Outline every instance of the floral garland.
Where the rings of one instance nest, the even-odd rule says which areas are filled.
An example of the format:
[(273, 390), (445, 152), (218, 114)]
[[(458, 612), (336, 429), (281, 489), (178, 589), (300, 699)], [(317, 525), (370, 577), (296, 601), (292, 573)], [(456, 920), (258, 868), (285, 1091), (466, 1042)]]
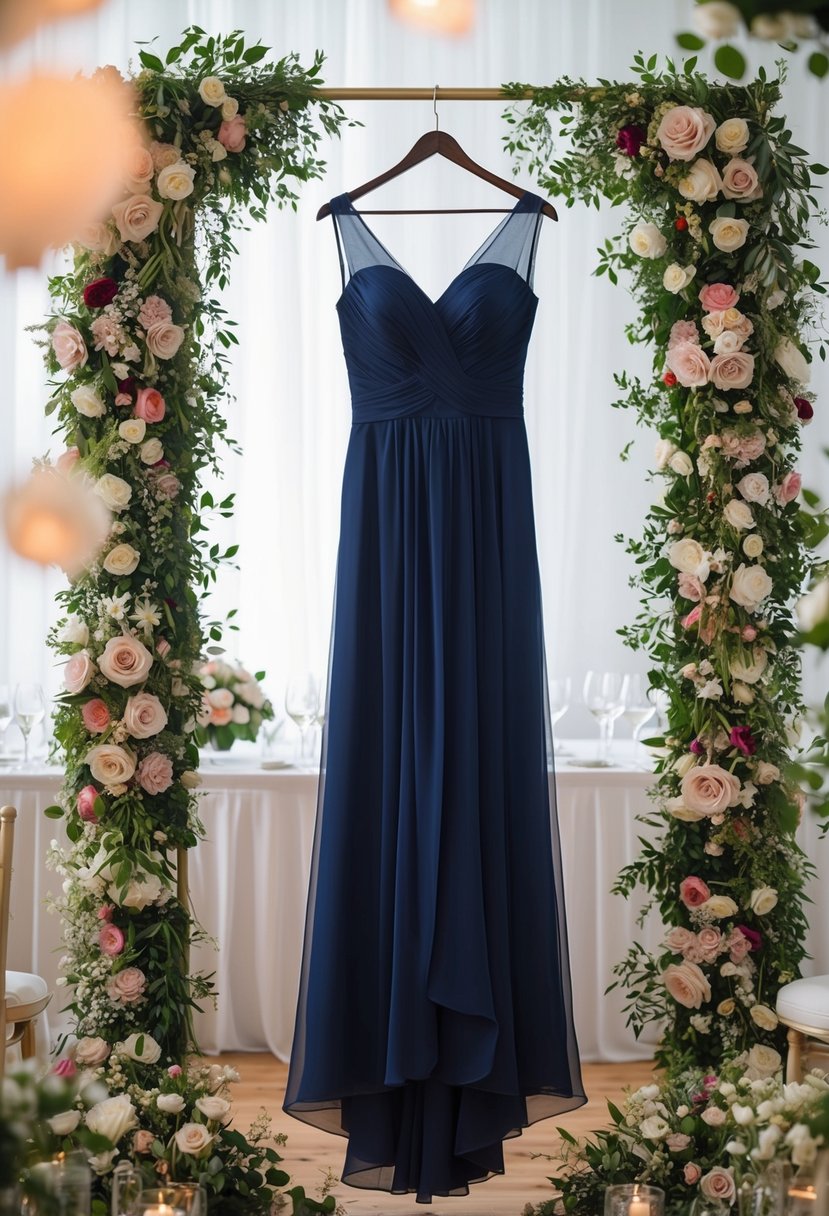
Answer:
[(677, 35), (677, 43), (686, 50), (700, 51), (709, 39), (717, 43), (714, 53), (714, 64), (722, 74), (733, 79), (742, 79), (747, 69), (745, 55), (728, 41), (740, 31), (741, 26), (755, 38), (778, 43), (789, 51), (797, 51), (803, 41), (813, 46), (807, 61), (808, 70), (816, 77), (824, 78), (829, 70), (829, 6), (825, 0), (797, 0), (785, 9), (761, 0), (695, 0), (691, 16), (696, 33), (686, 32)]
[[(130, 178), (112, 214), (77, 236), (73, 269), (49, 282), (55, 311), (46, 323), (45, 358), (54, 389), (46, 412), (54, 413), (68, 446), (52, 468), (55, 476), (87, 479), (113, 516), (109, 538), (99, 556), (61, 595), (66, 614), (49, 639), (65, 663), (65, 687), (55, 719), (55, 734), (67, 762), (60, 802), (46, 814), (65, 817), (70, 847), (52, 849), (52, 864), (64, 878), (64, 896), (55, 904), (64, 921), (65, 973), (77, 1040), (58, 1067), (103, 1081), (118, 1109), (104, 1131), (117, 1149), (98, 1160), (102, 1196), (117, 1156), (143, 1157), (165, 1177), (197, 1175), (222, 1194), (222, 1210), (269, 1211), (275, 1188), (286, 1181), (256, 1128), (252, 1144), (227, 1127), (226, 1080), (192, 1074), (185, 1059), (195, 1049), (191, 1012), (214, 993), (208, 976), (188, 974), (188, 947), (200, 931), (176, 893), (175, 855), (199, 840), (196, 726), (207, 711), (198, 667), (205, 651), (220, 652), (221, 623), (202, 619), (198, 599), (215, 581), (217, 565), (236, 553), (207, 543), (204, 511), (232, 512), (232, 496), (217, 504), (197, 486), (202, 469), (216, 466), (216, 443), (225, 436), (227, 351), (236, 341), (232, 322), (210, 291), (226, 285), (235, 229), (264, 216), (267, 202), (295, 205), (294, 183), (322, 175), (316, 150), (323, 134), (335, 134), (344, 118), (339, 108), (313, 97), (323, 56), (306, 71), (294, 55), (258, 69), (269, 48), (246, 45), (239, 31), (217, 39), (192, 26), (163, 61), (148, 49), (139, 52), (144, 70), (127, 84), (145, 135), (136, 137)], [(297, 1204), (317, 1211), (297, 1190)]]

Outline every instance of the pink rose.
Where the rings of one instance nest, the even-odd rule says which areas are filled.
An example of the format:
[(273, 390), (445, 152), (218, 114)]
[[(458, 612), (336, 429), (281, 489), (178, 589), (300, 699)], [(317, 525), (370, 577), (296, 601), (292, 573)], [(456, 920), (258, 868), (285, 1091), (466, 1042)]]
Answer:
[(173, 783), (173, 766), (169, 757), (159, 752), (151, 752), (141, 760), (137, 770), (137, 779), (142, 788), (150, 795), (156, 795), (166, 791)]
[(708, 356), (701, 348), (698, 342), (685, 341), (679, 342), (667, 351), (666, 364), (675, 375), (679, 383), (686, 387), (701, 386), (707, 384), (709, 377), (710, 362)]
[(680, 572), (678, 576), (678, 587), (680, 595), (685, 598), (698, 603), (705, 595), (705, 587), (696, 575)]
[(111, 211), (122, 240), (134, 242), (142, 241), (156, 229), (163, 211), (163, 205), (142, 192), (133, 196), (115, 205)]
[(133, 1151), (138, 1154), (146, 1154), (150, 1152), (155, 1139), (154, 1133), (144, 1129), (140, 1129), (134, 1133), (133, 1140)]
[(747, 464), (757, 459), (762, 455), (766, 448), (766, 436), (759, 430), (751, 434), (740, 439), (739, 448), (739, 457), (740, 461)]
[(57, 468), (61, 473), (66, 474), (71, 473), (80, 457), (79, 449), (75, 446), (66, 449), (57, 459), (55, 463)]
[(182, 1075), (183, 1070), (181, 1066), (177, 1064), (172, 1065), (167, 1068), (168, 1075), (172, 1078), (176, 1078)]
[(80, 693), (87, 685), (95, 674), (95, 666), (86, 650), (82, 650), (71, 656), (66, 665), (64, 673), (64, 685), (67, 692), (71, 694)]
[(105, 677), (122, 687), (128, 687), (142, 682), (146, 679), (152, 665), (153, 657), (144, 645), (135, 637), (126, 634), (119, 637), (112, 638), (107, 642), (99, 661), (100, 670)]
[(687, 1008), (697, 1008), (711, 999), (710, 984), (698, 965), (691, 962), (685, 961), (677, 965), (669, 965), (663, 973), (663, 981), (668, 992), (675, 1001)]
[(171, 645), (167, 639), (163, 638), (158, 638), (156, 641), (156, 651), (159, 657), (163, 659), (171, 652)]
[(801, 475), (795, 471), (791, 471), (785, 475), (781, 482), (774, 488), (774, 496), (776, 500), (781, 506), (793, 501), (799, 494), (801, 487)]
[(111, 957), (115, 957), (123, 952), (125, 942), (124, 935), (120, 929), (111, 923), (105, 923), (99, 932), (98, 939), (100, 948), (103, 953)]
[(183, 328), (168, 321), (157, 321), (148, 328), (146, 335), (147, 346), (153, 355), (160, 359), (170, 359), (176, 354), (182, 343), (185, 335)]
[(734, 774), (716, 764), (704, 764), (691, 769), (682, 779), (682, 796), (684, 805), (693, 811), (709, 816), (721, 813), (737, 804), (740, 796), (740, 781)]
[(683, 954), (691, 947), (693, 946), (696, 940), (696, 935), (691, 931), (685, 928), (679, 927), (673, 927), (666, 936), (665, 941), (666, 945), (676, 953)]
[(209, 720), (212, 725), (219, 726), (225, 725), (230, 723), (232, 719), (232, 710), (224, 707), (211, 708)]
[(682, 1152), (691, 1142), (691, 1138), (687, 1134), (681, 1133), (672, 1133), (665, 1138), (665, 1143), (669, 1150), (673, 1152)]
[(143, 972), (135, 967), (128, 967), (118, 972), (107, 981), (106, 988), (107, 995), (113, 1002), (124, 1005), (135, 1003), (142, 999), (146, 986), (146, 979)]
[(51, 344), (59, 365), (66, 371), (73, 371), (86, 364), (88, 357), (88, 351), (82, 335), (77, 328), (64, 320), (59, 320), (52, 332)]
[(697, 936), (697, 941), (703, 960), (708, 963), (713, 963), (721, 952), (723, 944), (723, 937), (719, 930), (709, 926), (701, 929)]
[(103, 733), (109, 725), (111, 720), (109, 711), (105, 703), (99, 698), (93, 698), (82, 706), (82, 719), (87, 730), (91, 733)]
[(710, 896), (710, 890), (703, 880), (695, 876), (688, 876), (681, 882), (679, 892), (682, 903), (689, 908), (700, 907)]
[(124, 711), (123, 720), (129, 734), (136, 738), (143, 739), (148, 738), (161, 732), (167, 724), (167, 714), (158, 698), (154, 695), (146, 692), (142, 692), (129, 697)]
[(87, 822), (97, 823), (98, 819), (95, 809), (95, 801), (100, 795), (98, 789), (91, 784), (84, 787), (77, 796), (77, 808), (81, 819)]
[(754, 372), (754, 356), (744, 351), (738, 351), (733, 353), (716, 355), (710, 363), (709, 379), (719, 390), (743, 389), (752, 383)]
[(172, 472), (164, 472), (155, 478), (154, 484), (157, 493), (161, 498), (170, 499), (174, 499), (178, 494), (181, 488), (181, 484), (178, 478)]
[(668, 349), (670, 350), (681, 342), (688, 342), (698, 345), (700, 340), (699, 332), (695, 323), (691, 321), (679, 320), (672, 325), (668, 342)]
[(110, 921), (114, 913), (114, 905), (104, 904), (99, 907), (97, 911), (97, 918), (102, 921)]
[(742, 628), (741, 635), (742, 639), (748, 642), (753, 642), (757, 636), (757, 629), (753, 626), (747, 625)]
[(700, 1116), (703, 1122), (712, 1127), (721, 1127), (726, 1122), (727, 1116), (726, 1111), (716, 1105), (712, 1105), (705, 1109)]
[(698, 297), (704, 310), (708, 312), (721, 312), (736, 306), (740, 298), (739, 294), (730, 284), (720, 283), (706, 284), (700, 291)]
[(220, 687), (207, 692), (207, 699), (211, 706), (215, 708), (232, 708), (234, 703), (234, 693), (228, 688), (222, 688)]
[(722, 172), (722, 187), (724, 195), (728, 198), (743, 201), (750, 201), (761, 196), (763, 192), (759, 180), (758, 175), (751, 162), (735, 156), (728, 163)]
[(736, 1197), (736, 1190), (734, 1180), (731, 1171), (720, 1166), (716, 1166), (700, 1179), (700, 1191), (706, 1198), (732, 1204)]
[(746, 956), (750, 951), (751, 944), (744, 934), (735, 928), (728, 939), (729, 955), (731, 961), (736, 964), (741, 963)]
[(172, 310), (168, 302), (161, 297), (156, 295), (146, 296), (138, 315), (138, 321), (143, 328), (147, 329), (153, 324), (159, 321), (168, 321), (172, 319)]
[(77, 1068), (73, 1059), (67, 1056), (60, 1059), (51, 1069), (52, 1074), (60, 1077), (71, 1078), (75, 1076), (77, 1072)]
[(149, 424), (161, 422), (165, 418), (166, 404), (162, 394), (153, 388), (142, 388), (138, 392), (133, 415)]
[(672, 108), (664, 115), (657, 130), (657, 139), (671, 160), (691, 161), (705, 147), (716, 127), (716, 121), (712, 115), (698, 107), (680, 105)]
[(232, 118), (221, 123), (217, 135), (217, 139), (229, 152), (236, 153), (243, 151), (246, 144), (246, 127), (244, 117), (238, 113)]
[(696, 1184), (701, 1176), (702, 1172), (701, 1167), (695, 1163), (691, 1162), (687, 1162), (684, 1167), (683, 1174), (685, 1183), (690, 1186)]

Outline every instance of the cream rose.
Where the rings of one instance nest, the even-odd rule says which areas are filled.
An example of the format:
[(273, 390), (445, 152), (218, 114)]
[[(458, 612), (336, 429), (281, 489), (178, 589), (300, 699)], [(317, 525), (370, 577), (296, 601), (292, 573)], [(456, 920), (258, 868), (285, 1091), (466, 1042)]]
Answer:
[(715, 895), (706, 900), (700, 907), (700, 911), (706, 913), (715, 919), (724, 919), (735, 916), (738, 912), (738, 906), (734, 900), (729, 897), (721, 895)]
[(708, 578), (709, 568), (708, 558), (701, 544), (689, 537), (685, 537), (672, 543), (668, 552), (668, 559), (671, 565), (680, 572), (697, 576), (703, 581)]
[(669, 461), (670, 468), (680, 476), (689, 477), (693, 472), (693, 463), (690, 457), (687, 453), (680, 451), (676, 451), (671, 457)]
[(151, 737), (161, 732), (167, 724), (167, 715), (160, 701), (155, 695), (146, 692), (142, 692), (129, 697), (124, 711), (123, 720), (129, 734), (133, 737), (143, 739)]
[(726, 120), (717, 127), (715, 134), (715, 142), (718, 150), (733, 157), (746, 149), (749, 141), (749, 132), (748, 125), (743, 118), (735, 117)]
[(669, 292), (676, 294), (684, 289), (692, 280), (696, 273), (696, 269), (693, 265), (681, 266), (677, 263), (673, 263), (665, 269), (663, 277), (663, 286)]
[(132, 489), (128, 482), (112, 474), (105, 474), (95, 483), (94, 492), (98, 494), (108, 509), (118, 514), (127, 508), (131, 500), (132, 494)]
[(224, 84), (218, 76), (209, 76), (202, 79), (199, 85), (198, 91), (203, 102), (208, 105), (214, 107), (219, 107), (223, 105), (227, 99), (227, 96)]
[(128, 1096), (122, 1093), (99, 1102), (86, 1113), (86, 1125), (91, 1131), (104, 1137), (116, 1146), (123, 1136), (137, 1125), (138, 1119), (132, 1102)]
[(685, 961), (679, 964), (670, 964), (663, 973), (663, 982), (668, 992), (675, 1001), (687, 1008), (700, 1008), (703, 1003), (711, 999), (710, 985), (701, 968), (696, 964)]
[(755, 526), (755, 521), (749, 506), (743, 501), (737, 498), (729, 500), (724, 509), (723, 514), (727, 522), (738, 531), (750, 529)]
[(144, 682), (154, 661), (152, 655), (142, 643), (130, 634), (109, 639), (99, 659), (99, 668), (103, 675), (108, 679), (122, 687), (127, 687)]
[(146, 432), (146, 423), (143, 419), (137, 418), (130, 418), (120, 423), (118, 429), (120, 437), (130, 444), (137, 444), (143, 442)]
[(151, 438), (142, 445), (140, 452), (140, 458), (142, 462), (148, 465), (152, 465), (156, 464), (163, 458), (164, 452), (163, 446), (161, 442), (158, 438)]
[(707, 144), (716, 126), (716, 122), (712, 115), (698, 107), (680, 105), (671, 108), (662, 118), (656, 133), (657, 140), (672, 160), (691, 161)]
[(737, 484), (737, 489), (745, 501), (764, 505), (768, 503), (770, 496), (770, 488), (767, 475), (757, 472), (745, 474)]
[(175, 1141), (180, 1152), (191, 1155), (198, 1156), (204, 1153), (215, 1138), (208, 1131), (204, 1124), (196, 1123), (185, 1123), (175, 1134)]
[(671, 458), (677, 450), (677, 446), (671, 441), (667, 439), (661, 439), (656, 442), (654, 453), (655, 465), (658, 470), (664, 470), (668, 465)]
[(729, 595), (732, 600), (750, 612), (756, 611), (762, 602), (771, 592), (773, 585), (772, 581), (765, 569), (759, 565), (746, 565), (742, 562), (734, 572)]
[(86, 755), (85, 762), (90, 769), (93, 779), (104, 785), (110, 786), (123, 784), (130, 780), (134, 774), (136, 766), (136, 757), (130, 750), (114, 744), (102, 744), (94, 746)]
[(198, 1099), (195, 1104), (196, 1108), (208, 1119), (220, 1121), (224, 1119), (231, 1109), (231, 1103), (227, 1100), (217, 1096), (209, 1096)]
[(109, 573), (118, 577), (129, 575), (137, 568), (140, 555), (129, 543), (120, 543), (108, 552), (103, 561), (103, 568)]
[(777, 765), (764, 761), (760, 761), (757, 765), (754, 776), (758, 784), (763, 785), (767, 785), (779, 780), (781, 775), (780, 770)]
[(102, 417), (106, 412), (106, 405), (99, 395), (91, 385), (81, 385), (70, 393), (70, 398), (78, 413), (89, 418)]
[(717, 388), (723, 391), (746, 388), (752, 381), (754, 373), (754, 355), (741, 350), (731, 353), (716, 354), (710, 364), (709, 379)]
[(729, 663), (729, 669), (731, 674), (735, 679), (740, 680), (748, 684), (754, 684), (760, 679), (766, 668), (768, 660), (767, 652), (764, 648), (759, 646), (754, 648), (750, 659), (746, 659), (740, 656), (733, 657)]
[(692, 13), (693, 23), (696, 29), (704, 38), (717, 41), (733, 37), (738, 32), (741, 16), (739, 9), (727, 0), (710, 0), (707, 3), (695, 6)]
[(115, 205), (112, 212), (117, 227), (123, 241), (140, 242), (156, 230), (163, 211), (163, 205), (146, 194), (137, 194)]
[(789, 378), (802, 385), (807, 385), (810, 380), (810, 366), (798, 346), (787, 337), (782, 337), (778, 343), (774, 352), (775, 360), (783, 371)]
[(156, 1063), (161, 1058), (161, 1046), (153, 1037), (145, 1033), (131, 1033), (127, 1039), (117, 1044), (115, 1049), (117, 1053), (135, 1061), (150, 1064)]
[(239, 103), (236, 98), (226, 97), (222, 104), (221, 108), (222, 120), (229, 121), (237, 115), (239, 108)]
[(119, 244), (118, 236), (110, 223), (94, 221), (85, 225), (75, 237), (75, 243), (92, 252), (98, 252), (110, 257), (116, 252)]
[(111, 1049), (106, 1040), (100, 1037), (83, 1037), (76, 1044), (73, 1050), (73, 1056), (76, 1064), (89, 1068), (95, 1067), (108, 1058)]
[(200, 774), (194, 770), (185, 770), (180, 776), (181, 784), (188, 789), (194, 789), (199, 787), (202, 783), (202, 778)]
[(773, 1048), (762, 1044), (754, 1044), (749, 1052), (748, 1059), (749, 1068), (754, 1073), (756, 1078), (764, 1078), (773, 1076), (781, 1069), (782, 1061), (780, 1053)]
[(722, 179), (722, 187), (723, 193), (727, 198), (740, 201), (751, 201), (761, 196), (762, 190), (757, 173), (750, 161), (736, 157), (729, 161), (723, 172)]
[(715, 339), (713, 348), (715, 355), (731, 355), (741, 350), (744, 342), (744, 338), (740, 334), (733, 330), (724, 330)]
[(696, 766), (682, 777), (681, 794), (684, 805), (690, 809), (708, 816), (719, 814), (738, 804), (740, 793), (740, 781), (734, 774), (716, 764), (705, 764)]
[(686, 175), (679, 179), (677, 187), (680, 194), (686, 199), (699, 203), (714, 201), (723, 187), (723, 181), (715, 165), (708, 159), (700, 158), (691, 165)]
[(755, 1024), (764, 1030), (771, 1031), (777, 1028), (778, 1022), (777, 1016), (771, 1009), (764, 1005), (760, 1004), (756, 1004), (750, 1008), (750, 1015)]
[(156, 1103), (159, 1109), (166, 1113), (175, 1114), (181, 1113), (185, 1106), (185, 1101), (182, 1095), (175, 1093), (162, 1093), (157, 1096)]
[(662, 256), (667, 248), (667, 241), (658, 228), (652, 223), (641, 223), (636, 225), (629, 235), (629, 244), (632, 251), (640, 257), (654, 259)]
[(179, 161), (162, 169), (157, 178), (157, 187), (160, 197), (175, 200), (180, 200), (190, 195), (194, 188), (195, 169), (183, 161)]
[(152, 354), (161, 359), (170, 359), (177, 353), (184, 339), (185, 333), (183, 328), (169, 321), (162, 320), (155, 323), (148, 328), (146, 337), (147, 345)]
[(727, 253), (734, 252), (745, 244), (749, 226), (747, 221), (731, 217), (717, 217), (709, 225), (709, 229), (714, 245), (720, 250)]
[(777, 906), (778, 900), (778, 893), (776, 889), (768, 886), (763, 886), (752, 891), (750, 898), (750, 906), (752, 911), (758, 916), (765, 916)]

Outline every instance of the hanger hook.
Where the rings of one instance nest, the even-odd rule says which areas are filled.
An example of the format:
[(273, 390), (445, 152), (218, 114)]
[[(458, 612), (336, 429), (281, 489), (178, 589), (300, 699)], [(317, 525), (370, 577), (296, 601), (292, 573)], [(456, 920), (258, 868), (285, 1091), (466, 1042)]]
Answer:
[(437, 104), (437, 95), (439, 86), (436, 83), (433, 90), (433, 111), (435, 119), (435, 131), (439, 131), (439, 118)]

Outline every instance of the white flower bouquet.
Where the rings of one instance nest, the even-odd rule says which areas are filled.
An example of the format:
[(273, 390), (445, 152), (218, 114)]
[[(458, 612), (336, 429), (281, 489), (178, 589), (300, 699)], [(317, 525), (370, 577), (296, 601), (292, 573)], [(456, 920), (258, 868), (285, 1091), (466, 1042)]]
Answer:
[(261, 685), (265, 672), (252, 673), (240, 664), (211, 659), (200, 665), (197, 672), (204, 690), (202, 710), (198, 718), (197, 741), (202, 747), (208, 743), (218, 750), (228, 750), (236, 739), (256, 740), (263, 721), (274, 719), (274, 710)]

